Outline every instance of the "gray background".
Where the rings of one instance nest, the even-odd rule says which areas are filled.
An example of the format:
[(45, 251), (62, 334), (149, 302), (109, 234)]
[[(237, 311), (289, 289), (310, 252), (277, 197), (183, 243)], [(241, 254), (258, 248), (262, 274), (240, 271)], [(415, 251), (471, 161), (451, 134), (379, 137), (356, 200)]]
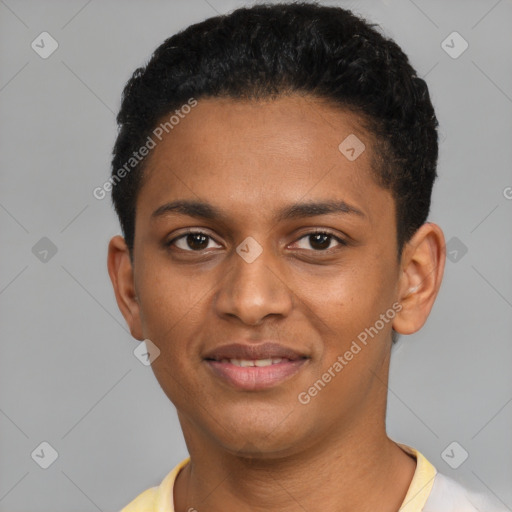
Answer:
[[(232, 0), (146, 1), (38, 1), (0, 0), (0, 262), (0, 310), (1, 334), (0, 378), (0, 512), (116, 511), (145, 489), (156, 484), (187, 454), (174, 407), (165, 397), (152, 373), (132, 354), (138, 343), (132, 339), (117, 308), (105, 266), (108, 239), (120, 231), (108, 197), (100, 202), (91, 193), (107, 179), (121, 91), (130, 75), (164, 39), (192, 23), (248, 3)], [(435, 186), (431, 219), (443, 226), (453, 261), (447, 261), (444, 284), (427, 325), (418, 334), (401, 338), (392, 359), (388, 421), (390, 437), (418, 448), (440, 470), (472, 488), (490, 491), (512, 511), (512, 381), (511, 377), (512, 345), (512, 242), (510, 222), (512, 187), (512, 63), (511, 0), (473, 1), (370, 0), (355, 2), (324, 2), (348, 7), (376, 22), (405, 49), (419, 75), (426, 77), (441, 126), (439, 180)], [(42, 59), (30, 46), (43, 30), (49, 32), (60, 46), (48, 59)], [(49, 469), (42, 469), (30, 455), (45, 440), (59, 453)], [(455, 30), (469, 43), (469, 48), (455, 60), (440, 45)], [(455, 470), (440, 455), (455, 440), (470, 456)], [(49, 247), (43, 236), (51, 240), (58, 252), (44, 253)], [(461, 458), (461, 448), (455, 447), (454, 458)]]

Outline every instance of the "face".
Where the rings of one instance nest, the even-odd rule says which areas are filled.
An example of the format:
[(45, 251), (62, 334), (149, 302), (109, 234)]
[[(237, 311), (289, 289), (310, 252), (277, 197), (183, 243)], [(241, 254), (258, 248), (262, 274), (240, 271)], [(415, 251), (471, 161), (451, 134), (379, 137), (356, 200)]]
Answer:
[[(151, 340), (161, 352), (151, 365), (160, 385), (177, 409), (186, 439), (200, 438), (230, 452), (242, 451), (249, 441), (268, 457), (293, 452), (340, 429), (348, 431), (365, 430), (376, 421), (383, 423), (392, 320), (402, 289), (402, 271), (397, 256), (395, 209), (391, 193), (377, 185), (370, 169), (372, 139), (361, 128), (357, 116), (311, 98), (291, 96), (272, 101), (246, 102), (224, 99), (203, 99), (152, 151), (137, 202), (133, 268), (124, 252), (124, 281), (133, 281), (133, 298), (127, 285), (125, 315), (135, 338)], [(354, 160), (351, 150), (339, 151), (340, 143), (352, 133), (365, 145), (364, 151)], [(262, 366), (240, 367), (240, 359), (259, 359)], [(241, 344), (248, 352), (232, 352), (226, 345)], [(265, 342), (280, 346), (259, 352)]]

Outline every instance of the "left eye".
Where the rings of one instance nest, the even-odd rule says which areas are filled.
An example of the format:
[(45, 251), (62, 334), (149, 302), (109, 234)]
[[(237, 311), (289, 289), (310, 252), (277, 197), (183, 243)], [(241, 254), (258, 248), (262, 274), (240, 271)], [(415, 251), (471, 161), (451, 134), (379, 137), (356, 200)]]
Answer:
[[(309, 233), (301, 237), (299, 240), (309, 239), (309, 245), (316, 251), (324, 251), (331, 248), (330, 245), (333, 240), (337, 241), (341, 245), (346, 245), (346, 242), (342, 239), (328, 232), (317, 231), (319, 232), (315, 232)], [(307, 246), (306, 249), (310, 249)]]

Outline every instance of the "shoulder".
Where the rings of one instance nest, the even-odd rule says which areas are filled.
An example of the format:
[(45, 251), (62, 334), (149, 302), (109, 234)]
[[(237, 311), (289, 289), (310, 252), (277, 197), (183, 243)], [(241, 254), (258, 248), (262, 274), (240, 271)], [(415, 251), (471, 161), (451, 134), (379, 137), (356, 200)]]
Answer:
[(435, 477), (431, 492), (422, 512), (505, 512), (506, 508), (497, 501), (493, 501), (489, 496), (472, 491), (468, 489), (449, 477), (438, 472)]
[(169, 472), (158, 486), (152, 487), (146, 490), (140, 494), (119, 512), (156, 512), (164, 510), (174, 512), (173, 494), (175, 481), (177, 476), (181, 469), (187, 465), (190, 460), (190, 456), (179, 463)]

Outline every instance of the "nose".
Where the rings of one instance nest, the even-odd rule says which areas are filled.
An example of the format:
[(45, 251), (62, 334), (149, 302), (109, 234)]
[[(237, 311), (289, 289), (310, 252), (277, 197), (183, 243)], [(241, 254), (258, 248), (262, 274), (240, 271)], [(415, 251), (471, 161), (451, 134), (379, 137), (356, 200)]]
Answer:
[[(229, 262), (230, 269), (226, 274), (216, 298), (215, 306), (219, 315), (235, 317), (245, 324), (253, 326), (259, 325), (268, 315), (288, 316), (293, 306), (293, 294), (285, 280), (278, 258), (270, 249), (264, 249), (260, 246), (261, 253), (253, 259), (255, 247), (250, 245), (244, 247), (241, 243), (239, 247), (240, 252), (234, 251)], [(244, 254), (243, 248), (248, 249)]]

